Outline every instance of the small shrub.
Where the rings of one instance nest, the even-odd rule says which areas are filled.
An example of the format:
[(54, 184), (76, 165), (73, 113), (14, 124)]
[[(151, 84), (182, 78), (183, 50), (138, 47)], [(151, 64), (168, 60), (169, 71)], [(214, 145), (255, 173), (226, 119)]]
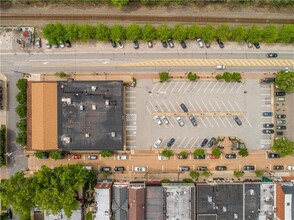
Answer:
[(168, 80), (169, 78), (169, 73), (167, 72), (161, 72), (159, 73), (160, 81), (161, 82), (163, 82)]
[(189, 72), (187, 76), (187, 78), (191, 81), (196, 81), (197, 79), (197, 74), (195, 73)]

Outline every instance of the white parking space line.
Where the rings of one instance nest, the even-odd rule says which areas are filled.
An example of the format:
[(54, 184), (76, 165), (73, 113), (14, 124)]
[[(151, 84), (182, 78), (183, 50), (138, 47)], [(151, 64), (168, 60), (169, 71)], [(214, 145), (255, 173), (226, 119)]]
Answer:
[(152, 88), (151, 92), (152, 92), (156, 89), (159, 84), (162, 84), (160, 82), (156, 83), (156, 85)]
[(205, 107), (207, 110), (208, 112), (209, 110), (203, 101), (202, 102), (202, 103)]
[(230, 124), (231, 128), (233, 127), (231, 123), (230, 122), (226, 116), (227, 123), (228, 122)]
[(197, 82), (199, 81), (195, 82), (195, 84), (192, 89), (191, 91), (192, 93), (197, 85), (198, 87), (199, 82)]
[(223, 95), (226, 91), (226, 90), (230, 85), (230, 83), (227, 83), (227, 85), (223, 91), (222, 90)]
[(224, 106), (227, 111), (227, 112), (231, 112), (229, 110), (223, 101), (220, 102), (224, 105)]
[(176, 101), (175, 101), (179, 109), (180, 108), (181, 110), (182, 112), (182, 109), (180, 107), (180, 104)]
[(250, 122), (249, 121), (245, 115), (245, 118), (250, 127), (252, 128), (252, 126)]
[(192, 83), (193, 83), (192, 80), (184, 91), (183, 93), (187, 93), (186, 92), (189, 88)]
[(165, 103), (163, 99), (162, 102), (163, 104), (167, 110), (165, 111), (169, 112), (170, 112), (170, 111), (166, 104)]
[(169, 83), (158, 83), (161, 85), (159, 89), (158, 88), (157, 93), (159, 93), (164, 90), (161, 90), (166, 87), (167, 86), (169, 86), (167, 84)]
[(179, 93), (182, 88), (186, 83), (187, 82), (183, 82), (183, 84), (180, 88), (177, 93)]
[(157, 105), (155, 106), (159, 107), (159, 109), (163, 112), (165, 112), (161, 106), (156, 99), (155, 101)]
[(170, 82), (166, 89), (165, 91), (164, 89), (165, 94), (167, 92), (169, 87), (170, 87), (171, 84), (172, 86), (172, 82)]
[(230, 94), (232, 92), (234, 88), (238, 83), (236, 81), (233, 86), (229, 92)]
[(183, 137), (185, 138), (180, 142), (179, 147), (181, 147), (183, 142), (187, 137)]
[(212, 127), (214, 127), (212, 123), (210, 122), (209, 118), (205, 118), (209, 123), (211, 126)]
[(205, 83), (204, 81), (200, 86), (197, 91), (197, 94), (201, 89), (201, 88)]
[(173, 147), (175, 147), (177, 142), (178, 142), (178, 141), (180, 137), (179, 135), (175, 140), (174, 145), (173, 143)]
[(220, 89), (221, 89), (224, 84), (224, 83), (223, 81), (217, 90), (216, 93), (218, 93)]
[(240, 85), (238, 89), (237, 88), (236, 93), (238, 93), (238, 92), (242, 86), (244, 84), (240, 83)]
[(227, 101), (233, 110), (233, 112), (236, 112), (234, 108), (228, 99)]
[(196, 148), (196, 142), (198, 141), (199, 137), (197, 137), (197, 139), (193, 142), (192, 147), (195, 146)]
[(190, 142), (194, 139), (192, 136), (186, 145), (186, 147), (188, 147)]
[(177, 111), (174, 107), (170, 101), (169, 102), (170, 104), (173, 108), (176, 113)]
[(227, 127), (225, 123), (223, 121), (221, 117), (218, 117), (218, 118), (223, 124), (225, 128)]
[(203, 111), (197, 101), (195, 101), (195, 102), (199, 108), (202, 113)]
[(156, 113), (157, 112), (157, 108), (156, 110), (155, 105), (154, 107), (151, 101), (149, 101), (149, 103)]
[(202, 117), (199, 117), (199, 118), (204, 126), (205, 126), (206, 129), (207, 127), (207, 126), (203, 121)]
[(216, 123), (218, 127), (220, 127), (215, 118), (213, 117), (212, 117), (215, 122)]
[(177, 86), (179, 82), (178, 80), (176, 83), (176, 84), (170, 92), (172, 93)]
[(222, 110), (222, 109), (217, 102), (216, 100), (215, 102), (218, 107), (221, 112)]
[(243, 112), (242, 111), (237, 102), (235, 100), (234, 102), (235, 104), (239, 110), (239, 111)]
[(194, 112), (195, 111), (196, 113), (196, 110), (194, 106), (189, 99), (188, 101)]
[(209, 100), (208, 102), (212, 108), (215, 113), (216, 111), (215, 109)]
[(212, 82), (211, 80), (209, 83), (210, 84), (208, 84), (203, 92), (205, 93), (209, 87)]
[(210, 92), (211, 93), (212, 93), (215, 87), (215, 86), (219, 83), (215, 82), (213, 87)]

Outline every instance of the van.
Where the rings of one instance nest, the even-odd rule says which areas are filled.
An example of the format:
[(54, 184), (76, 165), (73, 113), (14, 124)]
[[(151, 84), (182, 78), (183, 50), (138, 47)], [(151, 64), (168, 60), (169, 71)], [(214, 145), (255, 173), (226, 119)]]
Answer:
[(225, 65), (217, 65), (216, 68), (216, 70), (225, 70), (226, 66), (225, 68)]
[(285, 101), (285, 97), (277, 97), (276, 100), (278, 102), (284, 102)]

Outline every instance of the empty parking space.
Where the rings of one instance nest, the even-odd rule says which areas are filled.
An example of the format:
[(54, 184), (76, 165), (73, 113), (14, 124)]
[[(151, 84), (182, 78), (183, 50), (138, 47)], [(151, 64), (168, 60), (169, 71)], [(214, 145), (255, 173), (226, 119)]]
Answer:
[(125, 120), (126, 140), (126, 145), (127, 149), (135, 149), (136, 147), (137, 126), (137, 120), (136, 101), (136, 91), (134, 88), (130, 87), (126, 87), (125, 92)]

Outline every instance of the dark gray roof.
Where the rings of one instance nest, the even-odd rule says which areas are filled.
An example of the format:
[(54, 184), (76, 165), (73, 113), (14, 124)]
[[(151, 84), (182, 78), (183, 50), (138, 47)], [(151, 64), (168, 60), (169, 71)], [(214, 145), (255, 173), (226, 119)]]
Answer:
[(121, 186), (117, 185), (113, 185), (112, 190), (112, 211), (115, 217), (115, 220), (127, 220), (128, 216), (128, 187), (127, 185)]
[(244, 184), (245, 186), (245, 219), (250, 219), (255, 220), (253, 219), (258, 219), (259, 214), (258, 209), (260, 209), (260, 184), (258, 183), (247, 183), (249, 184)]
[(146, 219), (149, 220), (154, 220), (163, 219), (163, 200), (164, 202), (163, 195), (163, 188), (160, 186), (147, 186), (146, 191)]

